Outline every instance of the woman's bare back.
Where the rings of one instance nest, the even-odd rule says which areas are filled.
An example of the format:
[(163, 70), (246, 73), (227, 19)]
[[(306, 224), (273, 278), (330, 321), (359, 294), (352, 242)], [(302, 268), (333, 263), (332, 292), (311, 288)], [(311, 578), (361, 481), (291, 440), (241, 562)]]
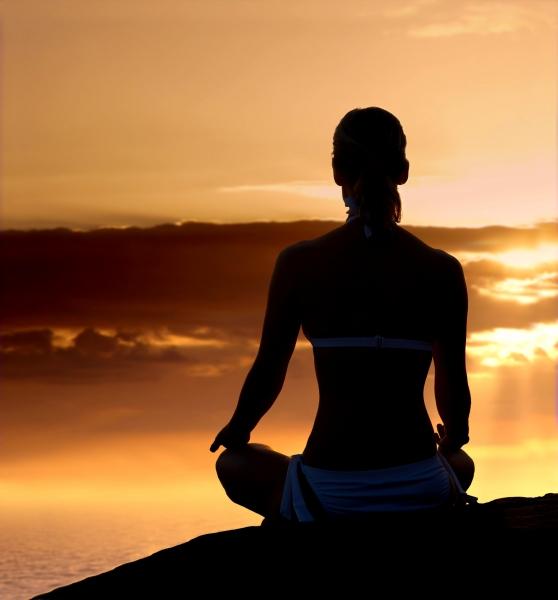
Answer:
[[(302, 313), (301, 324), (306, 338), (380, 336), (434, 342), (440, 326), (439, 315), (443, 305), (444, 279), (451, 256), (426, 244), (406, 230), (395, 224), (388, 242), (370, 246), (364, 235), (361, 218), (357, 218), (318, 238), (302, 242), (299, 257), (299, 296)], [(314, 425), (303, 453), (305, 463), (320, 468), (346, 470), (382, 468), (422, 460), (436, 453), (433, 428), (424, 404), (423, 388), (432, 360), (432, 352), (402, 348), (347, 347), (314, 347), (314, 360), (319, 392), (319, 404)]]

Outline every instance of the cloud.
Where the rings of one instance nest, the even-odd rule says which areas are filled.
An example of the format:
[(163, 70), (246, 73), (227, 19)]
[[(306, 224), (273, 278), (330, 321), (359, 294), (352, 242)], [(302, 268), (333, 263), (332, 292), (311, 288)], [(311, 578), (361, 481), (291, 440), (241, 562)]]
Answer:
[(470, 1), (455, 3), (445, 3), (434, 0), (414, 0), (384, 11), (382, 15), (389, 20), (408, 21), (407, 35), (420, 38), (444, 38), (463, 35), (501, 35), (525, 30), (538, 31), (542, 27), (556, 28), (556, 6), (553, 0), (533, 0), (527, 3), (521, 0), (512, 0), (502, 1), (496, 0)]
[[(0, 350), (2, 393), (0, 399), (4, 429), (3, 462), (21, 460), (26, 456), (49, 456), (62, 448), (70, 455), (81, 452), (85, 443), (105, 446), (107, 440), (123, 435), (207, 435), (208, 439), (229, 420), (257, 351), (268, 284), (275, 257), (284, 246), (332, 232), (340, 222), (301, 221), (288, 223), (204, 224), (163, 225), (151, 228), (106, 229), (84, 232), (64, 230), (0, 232), (0, 276), (2, 280)], [(558, 271), (553, 260), (538, 262), (535, 255), (515, 255), (521, 264), (516, 267), (505, 252), (557, 243), (557, 224), (549, 221), (528, 228), (506, 227), (463, 228), (405, 227), (409, 232), (434, 247), (462, 256), (469, 292), (467, 363), (474, 400), (473, 428), (480, 428), (487, 439), (502, 440), (508, 435), (500, 432), (500, 421), (515, 418), (518, 424), (508, 430), (520, 438), (534, 416), (549, 420), (554, 418), (555, 365), (558, 351), (555, 297), (544, 297), (545, 285), (554, 291), (556, 280), (543, 274)], [(265, 430), (311, 429), (319, 395), (311, 348), (301, 332), (280, 397), (254, 435), (254, 441), (265, 441)], [(425, 399), (433, 404), (432, 369), (426, 383)], [(527, 294), (537, 299), (527, 305), (520, 301)], [(350, 263), (341, 270), (351, 278)]]
[(409, 0), (399, 3), (394, 6), (390, 6), (382, 12), (383, 16), (389, 19), (394, 19), (410, 17), (414, 16), (426, 10), (431, 10), (433, 6), (439, 3), (439, 0)]
[(481, 295), (486, 295), (495, 299), (507, 302), (513, 302), (521, 304), (534, 304), (546, 298), (554, 298), (558, 297), (558, 272), (543, 272), (532, 277), (516, 278), (508, 278), (495, 282), (488, 287), (475, 286)]
[(9, 333), (0, 334), (0, 351), (9, 357), (11, 355), (16, 353), (27, 354), (47, 354), (52, 351), (53, 337), (53, 332), (49, 329), (37, 329), (39, 330), (17, 331)]
[(296, 181), (276, 183), (260, 184), (247, 184), (231, 186), (224, 186), (216, 188), (216, 192), (225, 193), (267, 192), (286, 193), (304, 197), (317, 198), (338, 199), (339, 195), (339, 188), (336, 186), (321, 180), (312, 181), (306, 180), (296, 180)]
[[(245, 369), (255, 355), (258, 346), (271, 272), (278, 251), (296, 241), (318, 237), (339, 226), (338, 222), (302, 221), (286, 223), (207, 224), (189, 223), (148, 228), (104, 229), (82, 232), (64, 229), (0, 232), (0, 272), (5, 288), (0, 300), (3, 331), (0, 340), (4, 377), (21, 379), (26, 377), (65, 381), (94, 380), (100, 376), (109, 378), (146, 379), (167, 365), (179, 365), (186, 375), (212, 378)], [(536, 323), (553, 323), (556, 317), (557, 267), (554, 253), (544, 248), (556, 248), (556, 222), (543, 222), (527, 228), (493, 226), (480, 228), (406, 227), (409, 232), (436, 248), (443, 248), (462, 260), (469, 292), (469, 335), (505, 328), (529, 330)], [(301, 331), (297, 348), (306, 351), (309, 345)], [(473, 357), (475, 368), (486, 368)]]
[(234, 342), (205, 336), (193, 337), (174, 334), (165, 328), (157, 331), (101, 331), (87, 326), (70, 337), (67, 330), (45, 329), (16, 331), (0, 334), (0, 357), (3, 377), (14, 379), (42, 379), (57, 381), (82, 383), (86, 380), (98, 380), (100, 375), (105, 380), (125, 378), (130, 380), (153, 379), (153, 371), (145, 370), (153, 366), (159, 367), (166, 364), (182, 366), (185, 375), (196, 377), (215, 377), (231, 370), (245, 367), (250, 358), (247, 354), (250, 349), (243, 346), (238, 347)]
[(467, 344), (468, 355), (478, 359), (481, 367), (487, 367), (491, 368), (505, 366), (514, 366), (518, 364), (539, 361), (549, 361), (553, 366), (558, 359), (558, 349), (554, 341), (558, 338), (558, 321), (544, 323), (539, 323), (528, 328), (496, 328), (491, 330), (475, 332), (470, 335)]
[(465, 263), (482, 260), (489, 260), (498, 262), (504, 265), (520, 269), (535, 268), (558, 263), (558, 243), (545, 243), (530, 247), (516, 247), (508, 250), (492, 252), (482, 251), (474, 251), (458, 252), (458, 257), (461, 262)]

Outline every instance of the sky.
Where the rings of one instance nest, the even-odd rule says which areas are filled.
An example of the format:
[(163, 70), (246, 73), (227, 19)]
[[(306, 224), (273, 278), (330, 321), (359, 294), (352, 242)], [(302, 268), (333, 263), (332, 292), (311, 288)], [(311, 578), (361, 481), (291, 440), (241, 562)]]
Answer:
[[(469, 298), (467, 365), (472, 400), (470, 453), (478, 466), (470, 493), (485, 501), (504, 496), (532, 496), (558, 490), (557, 382), (558, 324), (557, 76), (558, 72), (558, 5), (552, 0), (454, 2), (447, 0), (344, 1), (144, 0), (16, 0), (1, 3), (0, 110), (0, 387), (0, 507), (5, 515), (51, 514), (70, 507), (110, 507), (115, 525), (131, 515), (130, 506), (150, 502), (153, 518), (171, 510), (191, 516), (181, 540), (212, 530), (260, 523), (261, 517), (231, 503), (218, 483), (209, 444), (231, 415), (258, 348), (268, 286), (275, 258), (284, 246), (321, 235), (344, 223), (346, 208), (331, 173), (332, 134), (340, 118), (353, 107), (381, 106), (399, 117), (407, 137), (410, 178), (400, 189), (403, 227), (430, 245), (456, 256), (464, 268)], [(280, 396), (251, 437), (289, 455), (302, 450), (313, 422), (318, 396), (311, 346), (301, 331)], [(423, 393), (432, 422), (437, 422), (432, 364)], [(102, 539), (90, 552), (104, 553)], [(150, 544), (169, 544), (155, 536)]]
[(22, 0), (4, 2), (2, 25), (2, 181), (0, 228), (142, 226), (189, 221), (232, 222), (309, 219), (341, 219), (345, 210), (330, 168), (333, 130), (343, 115), (353, 107), (382, 106), (399, 117), (407, 136), (411, 178), (401, 190), (404, 200), (402, 223), (418, 225), (478, 226), (501, 223), (523, 225), (556, 217), (557, 55), (558, 7), (554, 0), (496, 1), (401, 0), (388, 3), (366, 0), (285, 2), (277, 0), (146, 1)]
[[(183, 486), (197, 479), (216, 482), (209, 444), (233, 412), (244, 379), (257, 353), (272, 266), (279, 251), (298, 240), (316, 238), (336, 225), (319, 220), (288, 223), (203, 224), (163, 225), (151, 228), (103, 229), (81, 232), (64, 229), (4, 232), (0, 239), (0, 272), (6, 288), (1, 301), (3, 324), (1, 336), (3, 449), (0, 459), (0, 477), (9, 490), (2, 501), (30, 502), (29, 497), (54, 501), (82, 492), (90, 501), (98, 495), (122, 498), (122, 485), (132, 494), (161, 494), (160, 486), (167, 487), (169, 496), (184, 494)], [(557, 454), (556, 360), (558, 353), (558, 238), (556, 222), (525, 228), (494, 226), (482, 228), (408, 227), (409, 231), (433, 247), (442, 248), (461, 260), (469, 294), (467, 365), (472, 399), (470, 451), (479, 462), (476, 491), (484, 498), (541, 492), (549, 485), (558, 485)], [(310, 344), (301, 330), (280, 397), (253, 432), (253, 440), (276, 445), (283, 453), (301, 451), (317, 408), (318, 393)], [(425, 387), (425, 400), (432, 419), (437, 419), (433, 391), (433, 363)], [(516, 468), (506, 476), (494, 473), (489, 461), (500, 461)], [(533, 452), (539, 457), (543, 475), (533, 470)]]

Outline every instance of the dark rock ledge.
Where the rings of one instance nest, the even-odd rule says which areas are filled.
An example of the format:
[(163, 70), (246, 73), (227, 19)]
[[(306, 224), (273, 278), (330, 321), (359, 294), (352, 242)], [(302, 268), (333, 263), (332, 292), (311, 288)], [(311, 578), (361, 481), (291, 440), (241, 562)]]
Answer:
[[(202, 535), (184, 543), (35, 597), (55, 600), (65, 598), (210, 598), (229, 594), (239, 594), (244, 597), (273, 598), (288, 591), (288, 597), (299, 598), (301, 593), (313, 598), (317, 592), (328, 597), (351, 597), (390, 598), (402, 592), (417, 594), (425, 592), (437, 597), (469, 595), (486, 589), (511, 589), (516, 597), (533, 597), (538, 585), (553, 597), (557, 593), (558, 549), (558, 493), (549, 493), (541, 497), (508, 497), (467, 507), (449, 514), (377, 514), (365, 520), (316, 524), (267, 524)], [(519, 593), (523, 585), (528, 585), (529, 592)]]

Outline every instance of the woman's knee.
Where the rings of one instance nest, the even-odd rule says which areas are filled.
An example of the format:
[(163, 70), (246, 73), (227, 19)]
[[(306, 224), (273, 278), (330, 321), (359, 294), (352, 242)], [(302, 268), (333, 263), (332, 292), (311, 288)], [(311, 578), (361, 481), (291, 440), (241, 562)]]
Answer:
[(256, 443), (249, 443), (244, 446), (237, 448), (226, 448), (218, 457), (215, 464), (217, 475), (223, 484), (228, 483), (237, 475), (242, 468), (247, 466), (247, 461), (254, 451), (268, 451), (272, 448), (266, 444)]
[(229, 476), (238, 461), (237, 458), (237, 450), (230, 449), (226, 448), (228, 449), (223, 450), (216, 460), (215, 466), (218, 478), (223, 482), (228, 479)]
[(282, 487), (289, 460), (287, 456), (273, 450), (267, 444), (251, 443), (240, 448), (232, 449), (226, 449), (217, 457), (216, 466), (217, 475), (226, 493), (230, 500), (263, 515), (268, 513), (278, 494), (279, 486)]
[(236, 450), (229, 449), (225, 449), (217, 458), (215, 465), (217, 476), (227, 495), (232, 501), (237, 502), (239, 489), (239, 473), (238, 454)]
[(449, 453), (446, 457), (460, 482), (463, 489), (467, 490), (470, 486), (473, 480), (475, 471), (475, 465), (473, 460), (462, 448), (456, 452)]

